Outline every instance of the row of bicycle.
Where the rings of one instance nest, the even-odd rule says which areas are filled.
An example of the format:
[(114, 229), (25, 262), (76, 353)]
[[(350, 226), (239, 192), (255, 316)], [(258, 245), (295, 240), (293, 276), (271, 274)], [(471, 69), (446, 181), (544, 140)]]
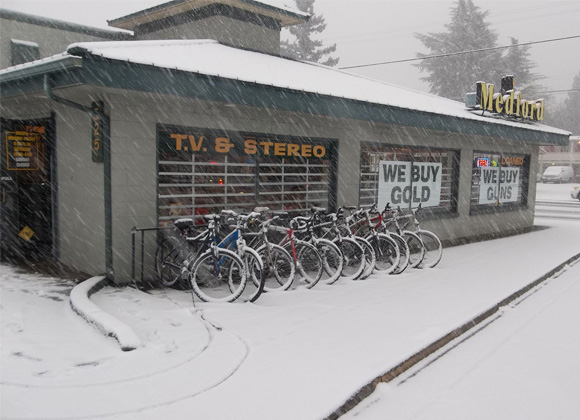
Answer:
[[(158, 246), (155, 258), (155, 267), (158, 280), (162, 286), (177, 286), (191, 288), (197, 297), (206, 302), (231, 302), (239, 298), (253, 302), (264, 292), (290, 289), (299, 285), (310, 288), (321, 282), (331, 284), (340, 279), (352, 280), (368, 278), (372, 273), (398, 274), (409, 268), (435, 267), (442, 257), (442, 241), (432, 232), (421, 229), (417, 216), (422, 207), (405, 214), (400, 207), (394, 210), (388, 205), (380, 212), (375, 205), (369, 208), (343, 207), (331, 213), (321, 208), (312, 208), (309, 214), (292, 217), (286, 212), (272, 211), (264, 207), (259, 207), (249, 214), (238, 214), (231, 210), (224, 210), (219, 214), (205, 215), (206, 224), (198, 227), (190, 217), (174, 221), (176, 235), (169, 235)], [(406, 230), (413, 220), (414, 230)]]

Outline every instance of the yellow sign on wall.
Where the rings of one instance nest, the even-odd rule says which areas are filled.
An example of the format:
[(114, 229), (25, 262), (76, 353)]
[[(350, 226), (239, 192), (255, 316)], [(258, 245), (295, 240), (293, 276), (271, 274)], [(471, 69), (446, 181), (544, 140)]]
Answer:
[(20, 232), (18, 236), (27, 242), (33, 237), (35, 233), (29, 226), (25, 226)]
[[(246, 137), (243, 143), (243, 153), (247, 155), (252, 155), (286, 157), (324, 158), (327, 152), (326, 147), (320, 144), (296, 143), (285, 141), (275, 141), (270, 139)], [(236, 144), (228, 137), (219, 137), (211, 138), (204, 135), (186, 134), (171, 133), (170, 137), (174, 142), (173, 146), (175, 150), (179, 152), (183, 151), (196, 153), (201, 152), (212, 152), (224, 154), (229, 153), (231, 149), (235, 148)]]
[(42, 159), (42, 153), (40, 145), (41, 135), (35, 132), (21, 131), (6, 132), (5, 138), (6, 142), (7, 170), (23, 170), (34, 171), (39, 170)]

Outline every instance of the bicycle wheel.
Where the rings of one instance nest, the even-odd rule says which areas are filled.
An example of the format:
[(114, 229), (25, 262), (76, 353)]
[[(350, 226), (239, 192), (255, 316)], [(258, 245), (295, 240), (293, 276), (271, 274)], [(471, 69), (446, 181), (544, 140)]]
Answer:
[(388, 236), (384, 234), (376, 234), (368, 237), (367, 239), (373, 247), (376, 255), (376, 264), (375, 269), (381, 273), (390, 274), (394, 272), (397, 267), (400, 257), (400, 253), (396, 242)]
[(161, 242), (157, 248), (155, 258), (155, 269), (158, 283), (162, 286), (166, 287), (170, 287), (180, 283), (183, 278), (182, 274), (185, 268), (185, 264), (188, 254), (187, 245), (175, 237), (168, 237)]
[(421, 263), (425, 255), (425, 249), (423, 243), (421, 239), (416, 233), (409, 231), (403, 231), (402, 234), (403, 237), (407, 243), (409, 250), (410, 255), (409, 260), (409, 267), (413, 268), (417, 268)]
[[(244, 251), (245, 252), (244, 261), (246, 272), (249, 277), (243, 292), (239, 299), (250, 302), (255, 302), (260, 297), (264, 290), (265, 285), (264, 266), (261, 258), (257, 251), (251, 248), (246, 247)], [(232, 276), (229, 283), (230, 291), (233, 293), (238, 286), (238, 284), (233, 282), (239, 282), (241, 276)]]
[(442, 257), (442, 245), (440, 239), (432, 232), (425, 230), (419, 230), (414, 233), (419, 235), (423, 243), (425, 251), (425, 255), (419, 267), (424, 268), (432, 268), (436, 266), (440, 261)]
[(324, 269), (322, 258), (316, 247), (307, 242), (299, 240), (294, 240), (294, 252), (293, 254), (291, 242), (287, 244), (283, 247), (295, 257), (297, 280), (305, 283), (307, 288), (312, 288), (319, 282), (322, 277)]
[(354, 238), (359, 244), (362, 248), (364, 253), (365, 262), (365, 266), (363, 271), (358, 280), (363, 280), (367, 278), (371, 275), (375, 268), (376, 262), (376, 255), (372, 246), (367, 240), (361, 237), (356, 236), (352, 238)]
[(269, 292), (280, 290), (287, 290), (291, 287), (294, 280), (296, 269), (294, 260), (287, 250), (278, 245), (273, 244), (267, 245), (265, 244), (256, 249), (261, 258), (264, 265), (264, 291)]
[(393, 273), (396, 274), (400, 274), (408, 267), (410, 259), (410, 252), (409, 247), (407, 243), (404, 238), (397, 234), (393, 233), (387, 234), (396, 242), (399, 249), (400, 255), (399, 263)]
[(359, 278), (362, 274), (365, 267), (365, 256), (363, 248), (356, 240), (349, 238), (342, 238), (341, 240), (337, 239), (333, 240), (334, 244), (338, 246), (343, 256), (343, 266), (341, 276), (347, 280), (354, 280)]
[(322, 258), (324, 271), (321, 279), (328, 284), (333, 284), (340, 278), (344, 265), (344, 259), (339, 247), (329, 240), (323, 239), (317, 239), (315, 246)]
[(234, 253), (226, 249), (218, 248), (206, 251), (194, 262), (189, 277), (192, 288), (194, 292), (202, 301), (209, 302), (231, 302), (235, 300), (243, 293), (248, 277), (245, 270), (243, 261)]

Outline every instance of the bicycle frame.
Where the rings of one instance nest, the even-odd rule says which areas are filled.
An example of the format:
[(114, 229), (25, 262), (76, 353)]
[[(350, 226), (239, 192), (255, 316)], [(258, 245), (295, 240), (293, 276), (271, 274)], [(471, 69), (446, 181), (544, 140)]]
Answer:
[(296, 254), (295, 245), (296, 238), (294, 233), (294, 229), (292, 227), (286, 228), (279, 226), (272, 226), (272, 230), (285, 233), (286, 235), (278, 245), (283, 247), (289, 243), (291, 244), (292, 256), (296, 264), (300, 264)]
[[(232, 232), (231, 232), (217, 244), (217, 247), (233, 251), (237, 251), (237, 254), (243, 259), (247, 252), (254, 252), (249, 250), (245, 240), (242, 234), (242, 226), (246, 227), (247, 221), (259, 215), (258, 213), (252, 213), (246, 216), (239, 215), (232, 211), (222, 211), (222, 214), (228, 215), (236, 218), (236, 225)], [(245, 275), (249, 275), (249, 268), (244, 264)]]

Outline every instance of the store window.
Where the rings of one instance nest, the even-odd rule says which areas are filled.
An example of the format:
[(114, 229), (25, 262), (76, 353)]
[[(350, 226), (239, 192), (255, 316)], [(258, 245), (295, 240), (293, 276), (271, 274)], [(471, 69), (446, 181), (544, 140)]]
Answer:
[(411, 147), (369, 144), (363, 144), (361, 152), (361, 176), (359, 196), (359, 204), (364, 207), (377, 203), (379, 207), (384, 207), (388, 202), (392, 206), (405, 208), (421, 206), (427, 209), (426, 213), (437, 214), (449, 214), (457, 212), (457, 199), (459, 168), (459, 152), (455, 150), (420, 147)]
[(266, 206), (274, 210), (286, 210), (293, 213), (298, 213), (313, 206), (334, 207), (336, 199), (336, 176), (335, 141), (325, 139), (294, 138), (254, 133), (231, 132), (175, 126), (158, 125), (158, 200), (159, 222), (161, 226), (170, 225), (172, 221), (181, 217), (194, 217), (200, 224), (204, 214), (217, 213), (224, 209), (239, 211), (250, 211), (257, 206)]
[(473, 155), (472, 172), (471, 205), (472, 212), (485, 211), (494, 211), (499, 208), (506, 209), (516, 208), (527, 205), (527, 193), (529, 181), (529, 171), (530, 155), (506, 154), (489, 152), (475, 151)]

